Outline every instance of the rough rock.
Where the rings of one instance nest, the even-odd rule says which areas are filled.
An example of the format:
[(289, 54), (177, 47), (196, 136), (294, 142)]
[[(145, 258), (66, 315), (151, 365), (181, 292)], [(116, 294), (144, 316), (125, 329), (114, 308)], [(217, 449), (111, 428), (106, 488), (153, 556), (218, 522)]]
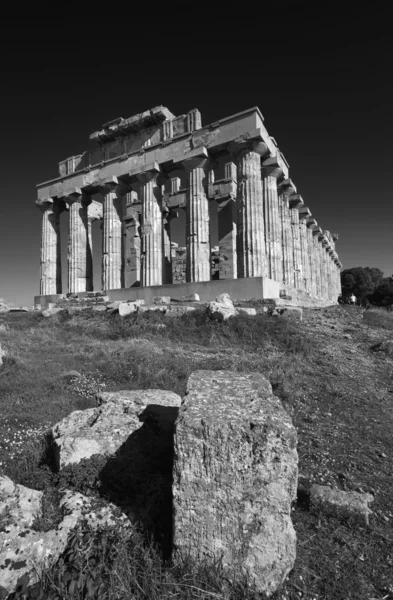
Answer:
[(118, 310), (119, 306), (121, 303), (121, 301), (114, 301), (106, 306), (107, 310), (115, 311)]
[(100, 312), (105, 312), (107, 309), (108, 308), (104, 305), (95, 305), (97, 306), (93, 306), (93, 311)]
[(69, 315), (73, 315), (82, 311), (89, 310), (91, 310), (93, 307), (89, 305), (82, 305), (76, 306), (74, 305), (68, 308), (67, 307), (67, 312)]
[(171, 303), (171, 297), (169, 296), (158, 296), (153, 298), (153, 303), (156, 304), (166, 304), (166, 305)]
[(137, 311), (138, 305), (134, 302), (121, 302), (118, 306), (119, 315), (123, 317), (124, 316), (128, 315)]
[(174, 317), (183, 315), (184, 314), (195, 311), (196, 309), (195, 307), (187, 306), (173, 306), (173, 305), (165, 312), (166, 316), (174, 316)]
[(216, 297), (216, 302), (226, 304), (233, 305), (233, 303), (228, 293), (223, 293)]
[(6, 313), (10, 311), (10, 308), (4, 303), (0, 302), (0, 314), (2, 313)]
[(255, 308), (242, 307), (238, 307), (236, 308), (237, 314), (246, 314), (250, 316), (256, 316), (257, 313)]
[(139, 390), (135, 391), (111, 392), (100, 393), (97, 397), (98, 407), (73, 412), (50, 430), (55, 453), (57, 468), (60, 469), (69, 464), (77, 463), (96, 454), (107, 456), (113, 455), (129, 437), (132, 433), (140, 428), (146, 414), (157, 414), (159, 419), (163, 412), (159, 407), (180, 407), (181, 397), (171, 392), (160, 390)]
[(283, 408), (279, 399), (274, 396), (269, 381), (259, 374), (240, 374), (223, 371), (196, 371), (189, 378), (186, 394), (175, 425), (175, 459), (173, 472), (174, 550), (176, 554), (188, 553), (197, 560), (221, 561), (229, 574), (242, 571), (260, 591), (270, 595), (279, 587), (294, 564), (296, 553), (296, 535), (291, 520), (291, 503), (295, 498), (297, 486), (297, 435), (290, 418)]
[(180, 300), (184, 302), (200, 302), (200, 298), (199, 294), (195, 293), (191, 293), (193, 294), (188, 294), (184, 296), (182, 296)]
[(232, 303), (226, 302), (215, 302), (213, 301), (208, 304), (207, 308), (207, 312), (212, 319), (220, 321), (220, 322), (228, 320), (230, 317), (234, 316), (238, 313)]
[(372, 512), (368, 506), (374, 499), (373, 495), (367, 493), (349, 492), (331, 488), (327, 486), (321, 486), (313, 483), (310, 490), (310, 504), (313, 512), (322, 512), (327, 515), (343, 519), (351, 517), (357, 522), (362, 525), (369, 525), (369, 514)]
[(138, 307), (138, 311), (142, 313), (150, 311), (157, 312), (161, 312), (166, 313), (167, 309), (168, 311), (168, 307), (167, 305), (163, 305), (161, 306), (140, 306)]
[(15, 484), (7, 477), (0, 477), (0, 592), (4, 590), (9, 593), (14, 592), (21, 578), (28, 581), (28, 585), (32, 585), (38, 581), (41, 569), (55, 562), (66, 547), (72, 531), (82, 519), (86, 520), (94, 527), (104, 524), (127, 527), (131, 526), (128, 520), (114, 505), (108, 504), (92, 508), (92, 500), (76, 492), (65, 491), (60, 501), (60, 507), (63, 518), (57, 528), (44, 532), (31, 529), (35, 520), (42, 515), (42, 502), (43, 492), (34, 490)]
[(43, 317), (50, 317), (64, 310), (63, 308), (59, 307), (54, 307), (52, 308), (41, 311), (43, 312), (41, 313)]
[(6, 353), (2, 348), (0, 343), (0, 367), (3, 363), (3, 358), (5, 357)]
[(278, 308), (276, 309), (279, 315), (285, 318), (287, 318), (298, 321), (302, 321), (303, 317), (303, 309), (300, 307), (286, 307), (284, 308)]
[(10, 310), (10, 312), (29, 312), (29, 308), (27, 307), (11, 307)]

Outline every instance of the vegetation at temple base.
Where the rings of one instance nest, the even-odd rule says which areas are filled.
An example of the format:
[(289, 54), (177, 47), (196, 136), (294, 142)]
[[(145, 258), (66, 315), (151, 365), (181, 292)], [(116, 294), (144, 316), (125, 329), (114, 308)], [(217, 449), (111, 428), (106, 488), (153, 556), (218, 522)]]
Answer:
[[(34, 525), (39, 529), (49, 529), (58, 523), (57, 494), (60, 485), (97, 495), (100, 485), (100, 460), (55, 474), (49, 458), (45, 430), (74, 410), (95, 406), (94, 393), (103, 390), (154, 388), (167, 389), (183, 395), (188, 376), (196, 369), (224, 369), (241, 372), (257, 371), (267, 376), (293, 419), (298, 432), (299, 471), (303, 489), (313, 482), (348, 490), (374, 494), (369, 527), (310, 513), (307, 491), (299, 495), (292, 514), (298, 538), (296, 566), (273, 600), (345, 600), (393, 599), (393, 498), (392, 441), (393, 359), (381, 343), (393, 339), (393, 314), (381, 309), (363, 310), (359, 307), (341, 306), (305, 311), (302, 323), (261, 314), (256, 317), (238, 316), (224, 323), (210, 321), (202, 310), (174, 319), (158, 313), (132, 314), (127, 317), (86, 311), (73, 315), (62, 314), (46, 319), (35, 313), (1, 315), (0, 342), (6, 353), (0, 372), (0, 471), (15, 481), (45, 491), (45, 509), (42, 521)], [(220, 565), (173, 564), (162, 559), (160, 546), (135, 527), (131, 533), (107, 528), (94, 533), (83, 522), (60, 561), (43, 575), (42, 583), (25, 596), (22, 588), (13, 599), (32, 598), (74, 600), (83, 598), (128, 599), (208, 599), (256, 600), (256, 596), (241, 578), (231, 587)]]
[(341, 274), (342, 297), (346, 298), (353, 294), (357, 297), (359, 303), (365, 305), (370, 304), (381, 307), (390, 307), (393, 303), (393, 276), (389, 277), (384, 277), (382, 272), (379, 268), (359, 267), (343, 270)]

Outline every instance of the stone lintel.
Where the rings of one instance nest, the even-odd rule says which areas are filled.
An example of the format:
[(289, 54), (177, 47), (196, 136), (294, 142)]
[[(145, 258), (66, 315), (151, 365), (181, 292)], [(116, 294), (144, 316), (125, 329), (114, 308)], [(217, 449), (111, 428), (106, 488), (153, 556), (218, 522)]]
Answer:
[(95, 132), (90, 135), (89, 139), (96, 142), (101, 143), (111, 140), (134, 131), (138, 131), (167, 120), (175, 118), (175, 115), (170, 112), (166, 107), (158, 106), (138, 114), (126, 119), (121, 117), (104, 124), (101, 130)]
[(237, 184), (235, 180), (231, 179), (217, 181), (208, 185), (208, 196), (209, 200), (215, 200), (219, 202), (232, 200), (236, 199), (237, 189)]
[(304, 205), (304, 202), (301, 195), (296, 193), (294, 194), (292, 194), (289, 198), (289, 204), (290, 208), (299, 208)]
[(163, 204), (170, 208), (182, 208), (186, 207), (186, 202), (187, 190), (180, 190), (175, 193), (168, 193), (163, 196)]

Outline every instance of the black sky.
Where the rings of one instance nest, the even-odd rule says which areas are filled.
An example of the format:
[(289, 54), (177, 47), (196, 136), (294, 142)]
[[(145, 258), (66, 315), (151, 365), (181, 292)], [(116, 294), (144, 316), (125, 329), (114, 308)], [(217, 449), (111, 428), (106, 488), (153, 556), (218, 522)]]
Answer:
[(49, 16), (45, 11), (3, 20), (0, 62), (0, 128), (1, 132), (0, 223), (0, 296), (11, 303), (32, 305), (32, 297), (38, 293), (41, 216), (35, 205), (37, 183), (57, 177), (58, 161), (87, 149), (89, 134), (117, 116), (128, 117), (162, 103), (177, 115), (196, 107), (201, 111), (204, 125), (257, 104), (265, 118), (265, 124), (290, 164), (290, 175), (321, 227), (341, 235), (336, 247), (345, 268), (361, 265), (381, 268), (389, 276), (393, 271), (391, 179), (392, 99), (392, 34), (387, 3), (371, 3), (363, 8), (352, 2), (331, 3), (284, 1), (270, 6), (263, 3), (147, 3), (145, 8), (96, 5), (95, 10), (58, 5), (59, 16)]

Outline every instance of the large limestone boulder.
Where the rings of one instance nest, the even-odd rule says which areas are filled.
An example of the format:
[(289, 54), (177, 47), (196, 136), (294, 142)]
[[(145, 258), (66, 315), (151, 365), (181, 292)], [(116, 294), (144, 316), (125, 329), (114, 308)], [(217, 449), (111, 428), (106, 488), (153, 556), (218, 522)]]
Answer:
[(108, 525), (130, 527), (130, 522), (114, 505), (103, 503), (99, 507), (95, 501), (93, 511), (92, 500), (77, 492), (65, 491), (60, 501), (60, 510), (63, 518), (57, 528), (42, 532), (33, 523), (42, 516), (42, 502), (43, 492), (30, 489), (14, 483), (7, 477), (0, 477), (0, 597), (4, 597), (4, 593), (10, 594), (15, 591), (21, 581), (30, 586), (38, 581), (42, 568), (49, 566), (55, 562), (66, 548), (71, 533), (81, 520), (86, 520), (93, 527)]
[(211, 319), (220, 321), (220, 322), (228, 320), (230, 317), (235, 316), (237, 312), (230, 297), (228, 293), (223, 293), (216, 298), (216, 301), (209, 302), (207, 308), (207, 312)]
[(58, 470), (70, 464), (75, 464), (96, 454), (107, 456), (113, 455), (126, 441), (130, 435), (141, 427), (145, 416), (149, 414), (158, 419), (167, 417), (170, 411), (160, 409), (164, 407), (179, 407), (182, 399), (176, 394), (162, 390), (143, 390), (127, 391), (101, 393), (97, 397), (98, 407), (73, 412), (53, 427), (51, 433)]
[(10, 308), (5, 303), (1, 302), (0, 303), (0, 314), (10, 312)]
[(291, 503), (295, 498), (297, 486), (297, 435), (290, 418), (283, 408), (279, 399), (273, 395), (270, 383), (260, 374), (240, 374), (223, 371), (197, 371), (190, 376), (185, 397), (175, 424), (175, 456), (173, 474), (174, 548), (176, 554), (189, 554), (198, 560), (222, 561), (229, 574), (243, 572), (259, 591), (270, 595), (279, 587), (294, 564), (296, 553), (296, 536), (291, 520)]

